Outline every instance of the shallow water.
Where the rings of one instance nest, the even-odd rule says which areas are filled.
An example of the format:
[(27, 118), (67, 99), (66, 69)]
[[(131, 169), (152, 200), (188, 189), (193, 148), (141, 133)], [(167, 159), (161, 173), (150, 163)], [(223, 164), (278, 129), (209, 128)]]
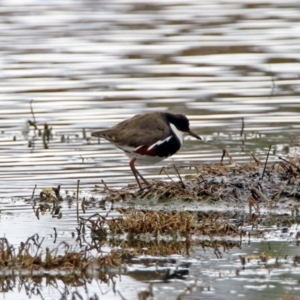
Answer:
[[(53, 227), (57, 228), (59, 241), (65, 240), (73, 244), (72, 233), (76, 228), (75, 207), (63, 204), (63, 219), (57, 220), (46, 214), (37, 221), (30, 200), (35, 185), (37, 194), (45, 187), (61, 185), (64, 192), (73, 192), (80, 178), (80, 191), (89, 191), (103, 179), (110, 188), (134, 182), (126, 156), (109, 143), (90, 138), (90, 131), (111, 126), (135, 114), (153, 111), (168, 111), (185, 113), (190, 119), (192, 129), (203, 138), (203, 142), (187, 138), (178, 155), (154, 166), (140, 166), (140, 170), (148, 179), (167, 178), (158, 176), (160, 168), (171, 164), (208, 163), (220, 161), (223, 148), (239, 163), (248, 162), (252, 153), (261, 160), (265, 160), (269, 145), (273, 145), (269, 161), (278, 161), (278, 156), (299, 155), (300, 102), (299, 95), (300, 44), (299, 39), (299, 4), (296, 0), (255, 2), (251, 1), (182, 1), (178, 0), (145, 2), (125, 0), (103, 1), (10, 0), (2, 2), (0, 9), (1, 46), (0, 103), (0, 203), (1, 217), (0, 236), (6, 235), (16, 245), (38, 231), (48, 246), (53, 244)], [(52, 135), (46, 150), (37, 131), (27, 127), (25, 122), (36, 119), (40, 130), (46, 122), (52, 129)], [(218, 293), (226, 288), (212, 274), (209, 281), (214, 288), (210, 293), (201, 293), (201, 297), (220, 299)], [(245, 297), (256, 299), (258, 291), (249, 287)], [(289, 290), (284, 284), (275, 283), (283, 289), (278, 295)], [(180, 284), (176, 281), (173, 294), (177, 296)], [(233, 282), (239, 281), (229, 278), (233, 290), (238, 289)], [(209, 268), (217, 271), (221, 265), (217, 263)], [(134, 281), (132, 291), (143, 283)], [(162, 285), (162, 294), (171, 286)], [(100, 210), (95, 208), (88, 210), (88, 214)], [(202, 278), (203, 274), (197, 273), (194, 278)], [(45, 299), (52, 299), (50, 293)]]

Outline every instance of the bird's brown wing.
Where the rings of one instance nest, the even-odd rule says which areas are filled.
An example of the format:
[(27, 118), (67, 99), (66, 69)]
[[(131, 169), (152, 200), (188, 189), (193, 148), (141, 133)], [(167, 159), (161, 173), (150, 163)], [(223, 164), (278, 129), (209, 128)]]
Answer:
[(164, 116), (160, 113), (148, 113), (150, 114), (137, 115), (129, 119), (119, 123), (113, 127), (109, 129), (96, 132), (92, 133), (93, 136), (100, 137), (108, 138), (110, 141), (120, 145), (125, 145), (136, 148), (134, 147), (144, 146), (148, 147), (160, 140), (164, 140), (171, 135), (171, 131), (168, 125), (165, 121)]

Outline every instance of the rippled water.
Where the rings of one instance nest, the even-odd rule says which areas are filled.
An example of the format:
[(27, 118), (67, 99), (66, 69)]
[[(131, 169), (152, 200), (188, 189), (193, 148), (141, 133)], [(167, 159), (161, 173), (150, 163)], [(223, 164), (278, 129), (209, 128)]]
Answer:
[[(2, 211), (0, 235), (18, 232), (15, 236), (16, 243), (36, 230), (36, 220), (32, 218), (32, 209), (23, 199), (29, 199), (36, 184), (38, 193), (42, 187), (62, 185), (63, 190), (74, 190), (79, 178), (81, 190), (90, 190), (103, 179), (110, 186), (121, 186), (134, 181), (125, 155), (109, 143), (90, 138), (90, 132), (96, 129), (106, 128), (137, 113), (156, 111), (180, 112), (189, 115), (192, 129), (203, 138), (203, 143), (189, 138), (174, 157), (154, 166), (139, 167), (146, 178), (157, 178), (160, 167), (173, 164), (203, 163), (218, 162), (225, 147), (237, 162), (248, 162), (252, 151), (261, 161), (265, 159), (269, 145), (273, 145), (270, 160), (277, 160), (278, 155), (299, 155), (300, 81), (299, 2), (295, 0), (279, 1), (199, 1), (163, 0), (151, 1), (119, 0), (107, 1), (5, 0), (0, 5), (0, 68), (0, 129), (0, 207)], [(52, 137), (48, 144), (49, 149), (45, 149), (41, 137), (31, 128), (26, 138), (23, 133), (27, 121), (36, 119), (40, 130), (46, 122), (52, 129)], [(58, 221), (59, 234), (68, 240), (74, 227), (74, 210), (64, 207), (64, 218)], [(45, 217), (37, 224), (51, 242), (52, 224), (51, 217)], [(242, 117), (244, 121), (244, 128), (242, 133)], [(30, 106), (32, 100), (33, 115)]]
[[(271, 144), (281, 153), (283, 146), (299, 145), (299, 65), (300, 55), (298, 5), (297, 1), (280, 2), (276, 0), (257, 5), (249, 1), (213, 1), (207, 4), (197, 1), (154, 2), (116, 1), (109, 2), (91, 1), (43, 1), (13, 2), (7, 1), (1, 8), (1, 80), (0, 84), (1, 100), (1, 149), (0, 153), (1, 171), (0, 187), (3, 193), (11, 196), (27, 194), (34, 185), (44, 186), (61, 184), (65, 187), (72, 187), (77, 179), (81, 179), (84, 186), (89, 187), (103, 179), (112, 184), (120, 184), (124, 179), (132, 181), (127, 159), (122, 153), (106, 142), (99, 145), (97, 141), (89, 138), (91, 130), (108, 127), (135, 114), (151, 111), (165, 111), (182, 112), (190, 116), (193, 129), (203, 137), (204, 143), (189, 140), (174, 159), (178, 163), (219, 161), (222, 149), (227, 148), (238, 161), (248, 161), (251, 151), (258, 152), (264, 160), (267, 147)], [(52, 127), (53, 137), (47, 150), (43, 149), (41, 138), (35, 138), (34, 147), (30, 147), (21, 132), (25, 122), (33, 119), (30, 109), (30, 100), (33, 100), (33, 108), (36, 120), (41, 128), (45, 122)], [(150, 174), (156, 174), (161, 166), (170, 163), (170, 159), (164, 163), (145, 169)], [(245, 123), (244, 135), (240, 136), (242, 117)], [(83, 139), (83, 129), (86, 130), (87, 139)], [(28, 140), (33, 136), (32, 128)]]

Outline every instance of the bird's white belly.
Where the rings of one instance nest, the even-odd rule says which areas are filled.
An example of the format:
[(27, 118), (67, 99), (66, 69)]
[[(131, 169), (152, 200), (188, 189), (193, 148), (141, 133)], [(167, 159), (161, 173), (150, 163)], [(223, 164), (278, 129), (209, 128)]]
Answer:
[(136, 158), (136, 163), (145, 165), (150, 164), (155, 164), (160, 162), (167, 158), (168, 157), (151, 156), (138, 154), (133, 152), (130, 153), (126, 152), (125, 153), (130, 159), (135, 158)]

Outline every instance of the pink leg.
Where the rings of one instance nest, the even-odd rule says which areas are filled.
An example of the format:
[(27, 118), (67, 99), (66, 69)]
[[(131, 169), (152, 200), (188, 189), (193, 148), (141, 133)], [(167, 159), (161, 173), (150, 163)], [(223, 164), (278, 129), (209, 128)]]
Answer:
[(142, 180), (147, 184), (148, 184), (148, 183), (135, 167), (134, 164), (136, 160), (136, 158), (134, 158), (130, 161), (129, 165), (131, 169), (133, 174), (135, 177), (140, 189), (142, 189), (142, 187), (138, 178), (139, 175)]

